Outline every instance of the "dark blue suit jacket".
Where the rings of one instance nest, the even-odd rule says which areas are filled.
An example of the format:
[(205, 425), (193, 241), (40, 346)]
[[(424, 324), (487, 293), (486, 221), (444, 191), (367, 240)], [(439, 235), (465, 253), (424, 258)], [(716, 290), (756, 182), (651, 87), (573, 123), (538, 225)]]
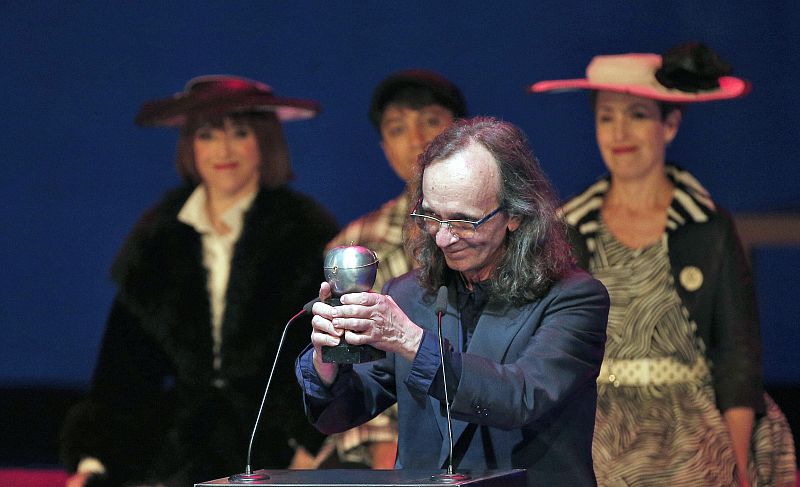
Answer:
[[(603, 355), (609, 299), (604, 286), (577, 268), (552, 287), (545, 297), (519, 308), (490, 301), (481, 316), (467, 350), (462, 351), (462, 370), (456, 394), (451, 396), (454, 443), (472, 429), (459, 469), (528, 468), (529, 485), (594, 485), (591, 451), (596, 402), (596, 381)], [(438, 348), (430, 345), (437, 339), (433, 297), (422, 291), (413, 272), (390, 282), (384, 289), (416, 324), (427, 330), (419, 353), (412, 363), (388, 353), (386, 359), (353, 367), (342, 366), (336, 382), (327, 389), (316, 378), (309, 349), (298, 359), (297, 374), (305, 393), (306, 409), (317, 429), (328, 434), (342, 431), (371, 419), (397, 400), (399, 412), (399, 441), (396, 468), (439, 470), (447, 460), (449, 448), (445, 413), (441, 402), (428, 393), (436, 370), (422, 366), (431, 359), (420, 355), (434, 353), (438, 363)], [(443, 334), (455, 348), (461, 343), (459, 317), (454, 289), (450, 290), (449, 306), (443, 321)]]

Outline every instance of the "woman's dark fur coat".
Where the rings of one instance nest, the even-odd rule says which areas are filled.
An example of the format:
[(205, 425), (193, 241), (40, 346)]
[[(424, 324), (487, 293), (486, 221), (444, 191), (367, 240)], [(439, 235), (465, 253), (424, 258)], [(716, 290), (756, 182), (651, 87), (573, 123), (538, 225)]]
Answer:
[[(62, 456), (67, 467), (73, 470), (83, 456), (94, 456), (108, 467), (107, 481), (115, 486), (131, 480), (156, 479), (176, 485), (189, 485), (243, 471), (250, 435), (284, 324), (319, 292), (324, 246), (337, 232), (333, 219), (315, 202), (286, 188), (260, 191), (245, 217), (244, 229), (234, 251), (222, 329), (221, 370), (214, 371), (212, 361), (211, 313), (200, 237), (192, 227), (177, 221), (177, 215), (194, 188), (182, 187), (167, 194), (163, 200), (142, 217), (125, 244), (111, 271), (119, 290), (111, 310), (89, 397), (71, 411), (62, 433)], [(321, 438), (304, 417), (301, 393), (294, 380), (293, 361), (310, 337), (310, 322), (305, 316), (291, 325), (271, 387), (253, 450), (252, 468), (286, 468), (293, 453), (289, 446), (290, 438), (314, 452)]]

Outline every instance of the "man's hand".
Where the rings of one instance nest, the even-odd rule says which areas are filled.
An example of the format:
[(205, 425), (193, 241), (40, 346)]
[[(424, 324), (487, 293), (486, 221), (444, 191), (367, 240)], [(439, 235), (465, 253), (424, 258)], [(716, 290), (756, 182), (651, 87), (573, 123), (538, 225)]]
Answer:
[(340, 297), (341, 306), (330, 306), (324, 302), (331, 296), (330, 284), (325, 282), (321, 284), (319, 296), (320, 302), (314, 304), (313, 310), (311, 342), (314, 347), (314, 366), (324, 384), (331, 385), (335, 379), (338, 372), (338, 365), (322, 363), (322, 346), (335, 346), (343, 339), (350, 345), (370, 345), (387, 352), (392, 352), (409, 361), (413, 361), (422, 340), (423, 330), (410, 320), (390, 296), (369, 292), (346, 294)]
[(311, 342), (314, 348), (313, 357), (313, 363), (318, 375), (325, 385), (330, 386), (335, 380), (338, 373), (338, 365), (334, 363), (323, 363), (321, 346), (333, 346), (338, 345), (342, 332), (333, 328), (331, 323), (333, 307), (325, 303), (325, 300), (329, 299), (332, 294), (330, 286), (327, 282), (323, 282), (320, 287), (319, 296), (320, 302), (315, 303), (312, 308), (313, 316), (311, 321), (312, 327)]
[(330, 307), (330, 317), (325, 325), (327, 329), (333, 330), (337, 337), (343, 337), (346, 342), (353, 345), (371, 345), (381, 350), (394, 353), (409, 361), (413, 361), (421, 342), (423, 332), (421, 328), (411, 321), (390, 296), (369, 292), (344, 294), (340, 299), (342, 306)]

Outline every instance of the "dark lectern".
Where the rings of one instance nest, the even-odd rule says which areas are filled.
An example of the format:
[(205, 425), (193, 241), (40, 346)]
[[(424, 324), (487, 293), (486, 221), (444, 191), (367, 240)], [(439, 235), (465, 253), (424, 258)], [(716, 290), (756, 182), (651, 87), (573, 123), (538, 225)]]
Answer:
[(439, 471), (407, 470), (370, 470), (366, 469), (326, 470), (269, 470), (269, 479), (253, 482), (234, 482), (226, 478), (195, 484), (195, 487), (268, 487), (282, 486), (288, 487), (415, 487), (446, 486), (493, 487), (526, 487), (526, 470), (488, 471), (469, 471), (470, 478), (449, 483), (443, 483), (432, 478)]

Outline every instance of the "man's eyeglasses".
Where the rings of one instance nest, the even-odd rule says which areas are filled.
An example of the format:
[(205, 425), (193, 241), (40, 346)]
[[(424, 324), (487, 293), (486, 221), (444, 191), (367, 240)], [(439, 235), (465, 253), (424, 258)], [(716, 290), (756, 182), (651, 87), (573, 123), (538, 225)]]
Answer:
[(455, 237), (461, 239), (468, 239), (475, 236), (479, 226), (483, 224), (495, 215), (504, 209), (503, 204), (479, 220), (477, 221), (464, 220), (460, 219), (442, 220), (435, 217), (417, 212), (417, 208), (419, 207), (419, 203), (416, 204), (410, 215), (421, 229), (432, 235), (436, 234), (442, 225), (445, 225), (450, 233)]

